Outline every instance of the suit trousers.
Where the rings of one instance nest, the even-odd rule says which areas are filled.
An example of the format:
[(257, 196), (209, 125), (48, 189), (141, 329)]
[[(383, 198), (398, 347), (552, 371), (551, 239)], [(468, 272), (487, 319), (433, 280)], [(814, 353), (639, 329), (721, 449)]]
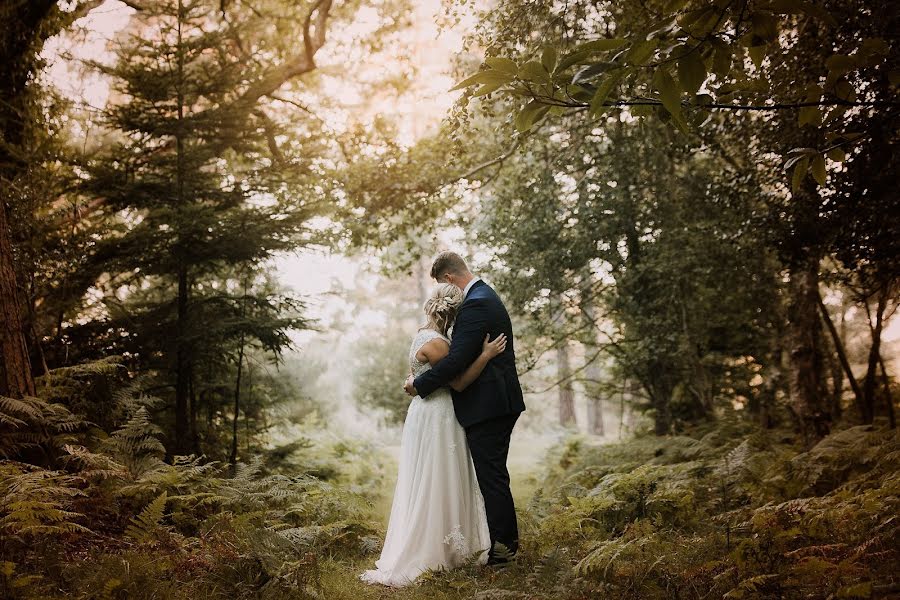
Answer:
[(505, 415), (470, 425), (465, 431), (480, 488), (484, 499), (487, 519), (492, 545), (491, 556), (496, 556), (496, 542), (502, 543), (513, 555), (518, 549), (519, 537), (514, 503), (510, 488), (510, 478), (507, 467), (507, 461), (511, 435), (519, 414)]

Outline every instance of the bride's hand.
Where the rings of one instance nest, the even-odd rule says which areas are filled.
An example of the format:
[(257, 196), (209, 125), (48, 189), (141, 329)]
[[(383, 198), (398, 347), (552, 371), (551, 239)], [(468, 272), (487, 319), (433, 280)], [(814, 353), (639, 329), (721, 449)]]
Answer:
[(506, 335), (502, 333), (492, 341), (489, 341), (489, 334), (486, 335), (483, 344), (482, 354), (486, 355), (488, 359), (490, 359), (500, 354), (505, 350), (507, 340)]

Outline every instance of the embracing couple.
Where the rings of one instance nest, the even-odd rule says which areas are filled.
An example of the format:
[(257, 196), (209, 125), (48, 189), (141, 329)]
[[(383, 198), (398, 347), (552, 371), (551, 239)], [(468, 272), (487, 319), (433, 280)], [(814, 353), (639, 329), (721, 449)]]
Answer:
[(490, 565), (507, 563), (518, 550), (518, 528), (506, 463), (512, 430), (525, 405), (517, 374), (510, 317), (495, 290), (470, 272), (464, 260), (454, 252), (441, 252), (434, 261), (430, 275), (439, 283), (423, 307), (428, 321), (415, 336), (408, 355), (412, 373), (403, 387), (412, 398), (403, 428), (398, 476), (385, 543), (375, 569), (361, 574), (363, 581), (393, 586), (408, 585), (426, 570), (455, 569), (477, 554), (477, 563)]

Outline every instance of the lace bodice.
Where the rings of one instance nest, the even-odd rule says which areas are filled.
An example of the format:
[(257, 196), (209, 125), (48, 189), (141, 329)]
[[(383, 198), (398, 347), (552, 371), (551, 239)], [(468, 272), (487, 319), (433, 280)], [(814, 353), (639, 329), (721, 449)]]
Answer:
[(419, 331), (414, 338), (410, 348), (409, 359), (409, 363), (414, 376), (417, 377), (429, 369), (430, 365), (427, 362), (423, 363), (417, 360), (416, 354), (421, 347), (428, 342), (436, 338), (440, 338), (450, 343), (450, 339), (431, 329), (424, 329)]

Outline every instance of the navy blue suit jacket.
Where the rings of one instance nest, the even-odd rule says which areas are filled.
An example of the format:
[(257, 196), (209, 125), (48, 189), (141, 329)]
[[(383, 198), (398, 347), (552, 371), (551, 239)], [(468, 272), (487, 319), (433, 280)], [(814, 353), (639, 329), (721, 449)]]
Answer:
[(470, 289), (456, 317), (449, 353), (430, 369), (415, 379), (414, 388), (423, 399), (440, 387), (447, 386), (449, 382), (464, 371), (481, 353), (485, 334), (490, 334), (491, 341), (503, 332), (508, 339), (505, 351), (491, 360), (477, 379), (461, 392), (452, 391), (455, 413), (460, 424), (465, 427), (497, 417), (521, 413), (525, 410), (523, 396), (516, 369), (513, 333), (509, 314), (496, 292), (483, 281), (477, 281)]

